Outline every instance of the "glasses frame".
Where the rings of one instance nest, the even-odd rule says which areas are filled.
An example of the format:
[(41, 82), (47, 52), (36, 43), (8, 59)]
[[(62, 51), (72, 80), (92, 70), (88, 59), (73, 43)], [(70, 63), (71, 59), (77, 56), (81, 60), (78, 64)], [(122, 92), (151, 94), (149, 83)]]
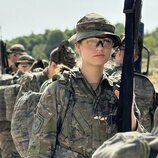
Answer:
[(110, 38), (109, 37), (103, 38), (91, 37), (93, 38), (88, 38), (83, 40), (83, 41), (87, 46), (88, 47), (93, 49), (97, 49), (100, 45), (104, 48), (110, 49), (108, 48), (113, 48), (114, 44), (113, 40)]

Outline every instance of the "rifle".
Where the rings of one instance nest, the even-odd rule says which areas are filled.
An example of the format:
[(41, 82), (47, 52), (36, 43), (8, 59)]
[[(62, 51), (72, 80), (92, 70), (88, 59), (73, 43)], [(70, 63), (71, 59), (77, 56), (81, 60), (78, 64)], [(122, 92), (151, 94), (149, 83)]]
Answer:
[[(138, 36), (139, 36), (138, 39), (138, 44), (137, 42), (138, 46), (138, 50), (137, 50), (139, 58), (138, 59), (134, 64), (135, 70), (137, 72), (147, 76), (149, 72), (149, 68), (150, 56), (151, 53), (149, 49), (143, 44), (144, 36), (144, 23), (140, 22)], [(145, 73), (143, 70), (142, 72), (142, 56), (145, 52), (147, 57), (146, 65), (146, 69)]]
[(141, 73), (142, 69), (142, 53), (143, 47), (144, 33), (144, 23), (140, 22), (138, 32), (138, 36), (137, 49), (136, 47), (137, 51), (139, 57), (136, 62), (134, 62), (135, 73), (136, 72)]
[(141, 0), (125, 0), (124, 7), (124, 12), (126, 16), (125, 33), (125, 54), (123, 64), (121, 80), (120, 91), (119, 104), (117, 116), (119, 120), (118, 125), (118, 131), (121, 132), (131, 131), (131, 111), (133, 96), (133, 80), (134, 60), (134, 45), (137, 50), (138, 44), (137, 46), (138, 40), (138, 30), (140, 22), (140, 17), (141, 9), (142, 5)]
[(1, 39), (0, 42), (0, 62), (1, 72), (2, 74), (6, 73), (6, 69), (8, 68), (8, 63), (7, 54), (6, 47), (6, 43), (4, 43)]
[(145, 51), (147, 54), (147, 58), (146, 67), (146, 71), (142, 72), (142, 74), (147, 76), (149, 72), (149, 68), (150, 58), (151, 53), (149, 49), (144, 45), (143, 46), (144, 53)]

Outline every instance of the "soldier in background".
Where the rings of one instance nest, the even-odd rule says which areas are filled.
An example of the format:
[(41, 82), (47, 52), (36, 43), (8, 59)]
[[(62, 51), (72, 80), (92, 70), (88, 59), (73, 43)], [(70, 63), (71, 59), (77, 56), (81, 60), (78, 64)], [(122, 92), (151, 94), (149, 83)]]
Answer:
[(30, 71), (35, 72), (43, 71), (48, 65), (48, 60), (44, 59), (37, 59), (33, 64), (30, 69)]
[[(3, 158), (20, 158), (20, 156), (17, 151), (13, 142), (11, 134), (11, 122), (7, 119), (6, 114), (7, 109), (6, 108), (6, 99), (11, 101), (15, 99), (13, 97), (9, 98), (4, 98), (7, 97), (6, 96), (5, 92), (9, 85), (10, 87), (12, 82), (12, 77), (11, 79), (9, 74), (9, 79), (6, 75), (2, 75), (2, 76), (1, 80), (6, 79), (2, 84), (0, 87), (0, 157)], [(5, 77), (7, 78), (4, 78)], [(14, 88), (13, 89), (14, 91)]]
[[(60, 46), (52, 51), (50, 54), (49, 64), (47, 68), (41, 72), (38, 72), (29, 74), (33, 76), (31, 80), (31, 77), (29, 81), (28, 79), (21, 84), (23, 84), (19, 92), (20, 93), (20, 97), (18, 98), (13, 111), (11, 126), (11, 132), (16, 148), (19, 153), (21, 157), (26, 158), (27, 156), (27, 152), (30, 136), (31, 138), (31, 133), (33, 118), (33, 114), (34, 114), (36, 110), (37, 104), (41, 95), (41, 94), (47, 86), (58, 78), (63, 71), (69, 71), (71, 70), (69, 69), (74, 67), (76, 63), (75, 54), (71, 48), (69, 47), (67, 42), (62, 42)], [(41, 84), (43, 86), (40, 88)], [(29, 77), (28, 75), (25, 76)]]
[(31, 56), (27, 54), (23, 55), (21, 55), (17, 61), (15, 63), (16, 68), (17, 66), (17, 70), (16, 72), (13, 76), (13, 84), (15, 84), (19, 82), (17, 81), (21, 79), (19, 78), (25, 74), (25, 73), (29, 73), (31, 71), (31, 67), (32, 65), (36, 60)]
[[(148, 78), (140, 73), (141, 72), (134, 68), (134, 87), (133, 87), (135, 95), (136, 95), (136, 102), (135, 106), (137, 113), (138, 118), (140, 118), (140, 121), (141, 123), (148, 132), (150, 132), (152, 128), (153, 124), (153, 114), (155, 110), (154, 92), (154, 88), (152, 84)], [(119, 87), (120, 87), (122, 71), (123, 62), (124, 58), (125, 48), (125, 36), (121, 39), (121, 43), (120, 46), (115, 49), (115, 54), (114, 52), (115, 58), (115, 65), (109, 74), (109, 78), (116, 82), (114, 83)], [(140, 35), (138, 38), (138, 46), (137, 48), (135, 44), (134, 51), (134, 63), (136, 63), (139, 59), (142, 49), (143, 45), (143, 41)], [(143, 92), (146, 91), (146, 93)]]
[(13, 74), (17, 71), (17, 67), (15, 66), (15, 62), (18, 60), (21, 55), (27, 54), (26, 50), (23, 45), (19, 44), (15, 44), (13, 45), (7, 50), (8, 56), (8, 63), (9, 67), (6, 71), (6, 73)]
[(117, 133), (116, 135), (115, 135), (110, 139), (104, 142), (95, 152), (92, 157), (93, 158), (157, 158), (158, 156), (158, 107), (155, 111), (154, 116), (154, 125), (152, 131), (149, 133), (128, 132)]
[(46, 80), (51, 79), (54, 74), (58, 74), (62, 69), (62, 66), (64, 71), (64, 67), (69, 69), (74, 67), (76, 63), (76, 59), (75, 54), (74, 52), (66, 41), (63, 41), (58, 48), (54, 49), (53, 50), (50, 54), (49, 63), (47, 67), (42, 71), (33, 73), (28, 73), (21, 78), (18, 83), (21, 85), (17, 98), (17, 100), (26, 92), (30, 91), (39, 92), (41, 86)]
[[(0, 156), (3, 158), (20, 158), (20, 156), (16, 150), (15, 145), (14, 145), (10, 131), (11, 131), (11, 122), (7, 119), (6, 114), (6, 99), (9, 100), (9, 98), (5, 98), (5, 92), (9, 85), (10, 86), (11, 86), (13, 79), (12, 75), (8, 75), (10, 74), (14, 74), (17, 70), (15, 63), (19, 58), (21, 55), (26, 53), (24, 48), (23, 46), (19, 44), (15, 44), (9, 48), (7, 52), (8, 54), (8, 60), (9, 68), (6, 69), (6, 73), (10, 73), (8, 74), (2, 74), (0, 77), (0, 152), (1, 150)], [(14, 100), (15, 99), (11, 97), (10, 100)], [(14, 88), (13, 89), (14, 91)]]
[[(106, 71), (108, 75), (115, 78), (119, 85), (120, 83), (120, 82), (122, 71), (123, 62), (124, 58), (125, 48), (125, 36), (123, 36), (121, 40), (121, 44), (117, 47), (115, 49), (112, 55), (114, 59), (113, 58), (114, 63), (111, 69), (110, 68), (110, 71), (108, 67), (107, 69), (105, 65), (105, 73)], [(143, 42), (140, 36), (139, 35), (138, 42), (138, 48), (135, 47), (134, 52), (134, 62), (136, 62), (138, 60), (139, 56), (139, 55), (141, 52), (142, 47), (143, 43)]]

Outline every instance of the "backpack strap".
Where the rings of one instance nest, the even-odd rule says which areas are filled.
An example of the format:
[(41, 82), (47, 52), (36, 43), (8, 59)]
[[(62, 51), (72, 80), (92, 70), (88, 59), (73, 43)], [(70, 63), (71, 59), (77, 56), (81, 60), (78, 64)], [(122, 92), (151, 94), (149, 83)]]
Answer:
[[(72, 103), (73, 99), (73, 92), (71, 80), (70, 77), (71, 79), (72, 72), (70, 71), (64, 71), (62, 76), (58, 79), (59, 84), (62, 85), (66, 86), (68, 89), (67, 93), (68, 92), (69, 93), (68, 96), (69, 97), (66, 107), (65, 113), (63, 117), (61, 117), (59, 107), (57, 102), (57, 124), (56, 128), (57, 126), (56, 133), (56, 141), (54, 147), (53, 146), (52, 151), (51, 158), (54, 158), (56, 152), (57, 146), (58, 145), (60, 145), (58, 138), (58, 137), (61, 132), (62, 126), (68, 110), (71, 104), (73, 107), (74, 105), (73, 101)], [(58, 93), (58, 97), (60, 94), (61, 93)]]

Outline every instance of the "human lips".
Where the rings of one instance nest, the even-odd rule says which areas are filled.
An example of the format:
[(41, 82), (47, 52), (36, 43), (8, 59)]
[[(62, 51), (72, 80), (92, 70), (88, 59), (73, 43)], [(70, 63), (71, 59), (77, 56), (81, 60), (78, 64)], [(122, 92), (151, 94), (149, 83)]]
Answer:
[(106, 55), (102, 54), (98, 54), (94, 55), (94, 57), (104, 57)]

